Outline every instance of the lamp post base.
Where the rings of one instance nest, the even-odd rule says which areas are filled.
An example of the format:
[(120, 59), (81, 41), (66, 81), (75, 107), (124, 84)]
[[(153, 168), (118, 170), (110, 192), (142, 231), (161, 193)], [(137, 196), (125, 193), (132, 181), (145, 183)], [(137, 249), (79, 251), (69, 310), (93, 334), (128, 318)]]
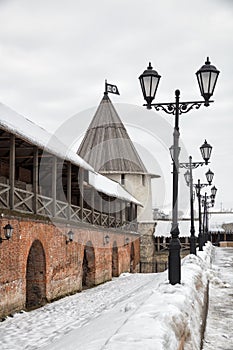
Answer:
[(203, 251), (203, 240), (202, 235), (199, 235), (198, 238), (199, 251)]
[(192, 235), (191, 234), (190, 241), (190, 254), (192, 254), (196, 255), (196, 237)]
[(170, 284), (174, 285), (181, 282), (181, 263), (180, 252), (181, 246), (180, 242), (178, 238), (171, 238), (169, 245), (169, 249), (168, 266), (169, 266), (168, 273), (168, 277)]

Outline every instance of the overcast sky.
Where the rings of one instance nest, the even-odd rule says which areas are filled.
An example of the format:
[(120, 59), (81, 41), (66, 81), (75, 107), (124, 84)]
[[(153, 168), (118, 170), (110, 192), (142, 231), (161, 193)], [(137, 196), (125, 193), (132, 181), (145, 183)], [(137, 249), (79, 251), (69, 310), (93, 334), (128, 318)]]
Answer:
[[(233, 172), (233, 99), (233, 0), (143, 0), (101, 0), (95, 1), (85, 0), (0, 0), (0, 101), (25, 116), (53, 132), (64, 129), (69, 134), (68, 127), (74, 118), (77, 122), (77, 139), (83, 133), (103, 95), (105, 79), (118, 86), (121, 96), (111, 95), (110, 97), (121, 115), (140, 151), (146, 148), (151, 155), (145, 158), (147, 168), (155, 161), (155, 171), (161, 175), (160, 184), (166, 194), (155, 200), (156, 206), (170, 204), (171, 196), (171, 169), (169, 155), (160, 156), (172, 143), (173, 117), (145, 110), (141, 106), (143, 102), (138, 77), (151, 61), (153, 66), (162, 76), (156, 98), (156, 102), (169, 102), (174, 100), (174, 90), (180, 88), (182, 100), (201, 100), (195, 73), (204, 63), (208, 55), (213, 64), (221, 71), (214, 96), (215, 102), (208, 108), (203, 107), (182, 116), (180, 122), (181, 142), (186, 152), (182, 155), (192, 155), (195, 162), (201, 160), (199, 149), (205, 138), (214, 147), (210, 166), (215, 174), (215, 184), (218, 189), (216, 208), (233, 208), (232, 176)], [(199, 177), (204, 181), (204, 174), (207, 169), (201, 168), (194, 172), (194, 182)], [(156, 147), (148, 145), (150, 131), (152, 138), (156, 139)], [(127, 112), (136, 110), (134, 123), (132, 115), (128, 117)], [(73, 135), (73, 131), (71, 143), (75, 141)]]

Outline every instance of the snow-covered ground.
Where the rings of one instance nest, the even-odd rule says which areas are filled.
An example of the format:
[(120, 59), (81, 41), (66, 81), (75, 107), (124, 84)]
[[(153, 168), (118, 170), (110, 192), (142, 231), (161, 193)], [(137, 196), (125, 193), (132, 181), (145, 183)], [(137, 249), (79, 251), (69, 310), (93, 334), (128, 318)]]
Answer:
[[(79, 349), (87, 350), (112, 349), (176, 350), (182, 337), (186, 339), (185, 350), (200, 350), (200, 342), (201, 316), (203, 312), (204, 294), (208, 278), (214, 279), (215, 274), (219, 272), (215, 266), (213, 271), (210, 264), (212, 247), (209, 243), (203, 252), (199, 252), (198, 256), (190, 255), (182, 260), (182, 284), (173, 286), (169, 285), (167, 278), (167, 271), (159, 274), (124, 274), (107, 283), (60, 300), (33, 311), (20, 313), (8, 318), (0, 324), (0, 350), (34, 349), (53, 350), (74, 350)], [(217, 283), (216, 279), (215, 288), (223, 289), (221, 283)], [(221, 349), (215, 341), (215, 348)]]
[(233, 248), (216, 248), (213, 261), (212, 271), (210, 271), (210, 281), (209, 304), (209, 309), (205, 337), (203, 345), (203, 350), (233, 350)]

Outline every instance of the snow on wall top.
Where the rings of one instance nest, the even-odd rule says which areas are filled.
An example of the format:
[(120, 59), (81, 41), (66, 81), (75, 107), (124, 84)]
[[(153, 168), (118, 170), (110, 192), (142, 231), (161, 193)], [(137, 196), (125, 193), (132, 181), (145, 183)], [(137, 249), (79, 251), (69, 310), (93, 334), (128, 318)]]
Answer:
[(211, 218), (209, 219), (211, 224), (217, 224), (219, 225), (233, 223), (233, 211), (232, 213), (226, 212), (228, 213), (224, 213), (220, 212), (222, 213), (210, 213), (209, 217)]
[(210, 213), (209, 217), (210, 227), (210, 231), (215, 232), (225, 232), (225, 231), (222, 226), (224, 224), (229, 224), (233, 223), (233, 213)]
[[(171, 235), (170, 230), (171, 232), (171, 227), (172, 223), (169, 219), (169, 221), (157, 220), (156, 223), (154, 235), (156, 237), (170, 237)], [(190, 220), (181, 220), (180, 219), (179, 224), (180, 237), (189, 237), (190, 235)], [(198, 221), (196, 221), (194, 222), (195, 230), (196, 235), (197, 235), (199, 230), (199, 225)]]
[[(222, 224), (233, 223), (233, 213), (210, 213), (209, 216), (209, 231), (214, 232), (224, 232), (226, 231), (222, 228)], [(171, 223), (172, 225), (171, 221), (159, 220), (158, 219), (155, 229), (154, 236), (157, 237), (170, 237)], [(179, 225), (180, 237), (189, 237), (190, 235), (190, 220), (179, 220)], [(198, 236), (199, 230), (199, 223), (196, 219), (194, 222), (195, 228), (195, 236)]]
[(96, 173), (92, 167), (73, 151), (66, 146), (55, 136), (51, 134), (43, 128), (34, 123), (16, 112), (0, 102), (0, 128), (1, 128), (46, 151), (53, 154), (62, 159), (66, 159), (68, 161), (89, 171), (90, 173), (91, 185), (95, 187), (99, 191), (108, 195), (132, 202), (141, 205), (138, 201), (125, 190), (122, 186), (107, 178)]

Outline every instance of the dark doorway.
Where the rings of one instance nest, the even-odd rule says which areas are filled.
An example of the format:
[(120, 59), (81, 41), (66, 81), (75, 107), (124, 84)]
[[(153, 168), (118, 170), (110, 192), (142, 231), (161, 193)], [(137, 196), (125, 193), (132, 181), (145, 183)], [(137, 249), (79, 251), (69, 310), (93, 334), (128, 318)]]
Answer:
[(117, 277), (119, 275), (118, 268), (118, 249), (116, 241), (114, 241), (112, 251), (112, 277)]
[(132, 273), (134, 272), (135, 264), (135, 255), (134, 246), (132, 242), (131, 244), (130, 259), (130, 272)]
[(91, 242), (89, 241), (84, 248), (83, 262), (82, 269), (83, 273), (82, 280), (82, 288), (84, 289), (89, 288), (95, 285), (95, 258), (94, 249)]
[(26, 309), (33, 309), (41, 306), (46, 303), (46, 285), (45, 281), (46, 275), (46, 266), (45, 255), (43, 247), (39, 240), (35, 240), (32, 245), (30, 249), (27, 261), (26, 280)]

